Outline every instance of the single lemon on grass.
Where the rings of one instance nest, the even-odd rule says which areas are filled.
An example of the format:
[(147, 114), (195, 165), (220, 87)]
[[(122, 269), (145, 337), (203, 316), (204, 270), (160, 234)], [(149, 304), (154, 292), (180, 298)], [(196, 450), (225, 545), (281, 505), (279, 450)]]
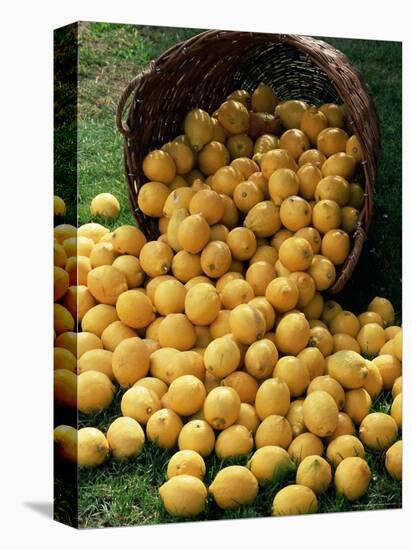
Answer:
[(100, 193), (92, 199), (90, 206), (90, 212), (92, 216), (98, 216), (107, 218), (112, 219), (117, 218), (120, 213), (120, 204), (118, 200), (115, 196), (110, 193)]
[(398, 433), (398, 427), (394, 418), (386, 413), (376, 412), (367, 415), (362, 421), (359, 428), (359, 436), (364, 445), (370, 449), (379, 450), (387, 449), (396, 440)]
[(332, 481), (332, 473), (330, 465), (325, 459), (318, 455), (311, 455), (304, 458), (299, 465), (296, 474), (296, 483), (308, 487), (317, 494), (323, 494), (329, 487)]
[(247, 466), (251, 471), (261, 485), (278, 482), (282, 480), (291, 473), (295, 471), (295, 466), (288, 453), (284, 448), (272, 445), (268, 445), (256, 450), (248, 462)]
[(124, 416), (129, 416), (141, 424), (146, 425), (151, 415), (161, 408), (161, 401), (157, 394), (153, 391), (141, 386), (133, 386), (123, 394), (120, 405), (121, 411)]
[(233, 509), (253, 503), (258, 493), (258, 483), (255, 477), (248, 468), (241, 466), (229, 466), (219, 471), (209, 488), (209, 490), (218, 506), (223, 509)]
[(204, 415), (208, 423), (214, 428), (218, 430), (223, 430), (236, 422), (240, 412), (240, 407), (241, 401), (236, 391), (229, 387), (222, 386), (213, 389), (206, 397), (204, 404)]
[(145, 440), (145, 435), (143, 430), (139, 423), (135, 419), (125, 416), (118, 418), (111, 423), (107, 432), (106, 436), (109, 446), (111, 454), (118, 460), (125, 460), (139, 455), (142, 450)]
[(105, 436), (99, 429), (91, 427), (86, 427), (78, 430), (77, 436), (78, 440), (78, 450), (77, 457), (79, 466), (88, 467), (96, 467), (103, 463), (106, 459), (109, 453), (109, 445)]
[(190, 475), (203, 480), (206, 472), (206, 468), (205, 463), (201, 455), (195, 451), (189, 450), (183, 450), (175, 453), (169, 460), (167, 468), (167, 478), (170, 479), (173, 477), (180, 475)]
[(204, 385), (198, 378), (192, 375), (184, 375), (177, 378), (170, 384), (168, 392), (169, 403), (169, 407), (178, 414), (184, 416), (190, 416), (199, 410), (202, 406), (205, 400), (206, 392)]
[(272, 508), (272, 516), (296, 515), (317, 513), (318, 505), (316, 494), (308, 487), (298, 484), (290, 485), (277, 492), (274, 498)]
[(346, 499), (352, 502), (357, 500), (363, 496), (367, 491), (371, 477), (371, 471), (366, 461), (360, 457), (348, 457), (341, 461), (336, 470), (334, 481), (336, 491), (344, 495)]
[(203, 457), (209, 456), (213, 451), (215, 444), (215, 434), (213, 429), (209, 423), (204, 420), (197, 419), (195, 420), (191, 420), (184, 425), (180, 432), (178, 439), (178, 445), (180, 450), (191, 450), (197, 452)]
[(77, 381), (77, 398), (79, 411), (85, 414), (90, 414), (98, 412), (108, 407), (113, 400), (115, 389), (109, 377), (101, 372), (89, 370), (79, 374)]
[(326, 456), (330, 463), (336, 468), (343, 459), (350, 457), (357, 457), (365, 458), (365, 451), (362, 443), (356, 436), (347, 434), (348, 435), (341, 435), (332, 440), (327, 447)]
[(285, 417), (273, 414), (273, 415), (268, 416), (262, 421), (257, 430), (255, 436), (255, 445), (257, 449), (268, 445), (273, 445), (288, 449), (293, 437), (291, 426)]
[(154, 442), (160, 449), (169, 449), (176, 446), (180, 432), (183, 426), (183, 423), (179, 415), (172, 410), (167, 408), (163, 408), (155, 412), (148, 420), (146, 427), (146, 433), (148, 440)]
[(246, 455), (252, 451), (254, 443), (252, 433), (244, 426), (236, 424), (221, 431), (218, 435), (216, 440), (215, 449), (216, 456), (221, 459), (225, 459), (231, 457)]
[(172, 477), (159, 488), (159, 493), (166, 511), (173, 516), (182, 517), (193, 517), (198, 515), (204, 511), (207, 497), (207, 490), (203, 482), (197, 477), (184, 474)]
[(288, 448), (288, 452), (292, 460), (298, 465), (305, 457), (313, 455), (323, 455), (324, 447), (322, 440), (317, 436), (310, 432), (305, 432), (295, 437), (291, 443)]

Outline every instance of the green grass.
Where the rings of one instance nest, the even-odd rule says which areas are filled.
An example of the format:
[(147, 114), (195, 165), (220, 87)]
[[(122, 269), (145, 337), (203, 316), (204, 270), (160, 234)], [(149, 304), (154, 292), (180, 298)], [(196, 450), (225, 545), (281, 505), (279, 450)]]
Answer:
[[(77, 139), (77, 163), (78, 205), (70, 201), (76, 181), (76, 168), (71, 160), (75, 143), (75, 128), (69, 122), (60, 126), (56, 135), (56, 192), (68, 200), (69, 206), (67, 221), (80, 224), (92, 221), (89, 210), (90, 201), (98, 192), (112, 192), (120, 200), (122, 210), (119, 218), (108, 227), (134, 222), (127, 196), (123, 170), (122, 138), (115, 127), (115, 114), (117, 102), (126, 84), (154, 58), (175, 43), (199, 32), (191, 29), (155, 28), (95, 23), (79, 26), (79, 93)], [(346, 54), (362, 73), (370, 88), (376, 104), (382, 131), (382, 154), (375, 196), (375, 216), (367, 244), (352, 280), (338, 299), (346, 308), (359, 312), (374, 295), (383, 295), (391, 299), (395, 306), (398, 320), (401, 320), (401, 101), (402, 50), (399, 43), (336, 39), (326, 39)], [(172, 453), (147, 444), (138, 459), (122, 465), (110, 458), (102, 467), (92, 470), (80, 469), (78, 475), (78, 515), (80, 528), (143, 524), (179, 521), (165, 513), (158, 495), (158, 486), (164, 482), (167, 462)], [(374, 474), (367, 495), (351, 505), (331, 489), (319, 499), (320, 512), (333, 512), (401, 507), (401, 485), (390, 478), (383, 465), (383, 453), (367, 453), (367, 459)], [(196, 519), (221, 519), (269, 516), (273, 497), (279, 486), (273, 485), (261, 490), (254, 504), (234, 511), (222, 511), (209, 499), (206, 513)], [(93, 417), (79, 416), (80, 425), (92, 425), (105, 430), (120, 413), (120, 391), (107, 411)], [(58, 488), (61, 503), (57, 507), (57, 517), (67, 520), (69, 516), (68, 506), (73, 478), (70, 474)], [(207, 459), (207, 485), (223, 464), (213, 457)], [(388, 410), (388, 395), (382, 395), (374, 404), (374, 410)], [(64, 470), (57, 460), (56, 473)], [(236, 462), (245, 465), (247, 457)], [(292, 477), (284, 483), (294, 482)]]

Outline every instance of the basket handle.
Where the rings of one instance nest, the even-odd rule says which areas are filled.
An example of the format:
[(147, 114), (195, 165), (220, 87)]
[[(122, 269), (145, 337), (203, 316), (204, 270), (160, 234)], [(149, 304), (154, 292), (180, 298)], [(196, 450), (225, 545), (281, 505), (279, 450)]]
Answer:
[(119, 131), (125, 138), (131, 137), (132, 133), (127, 123), (128, 122), (123, 121), (123, 115), (126, 104), (130, 96), (137, 87), (145, 73), (140, 73), (133, 79), (129, 83), (122, 93), (117, 106), (116, 115), (116, 124)]

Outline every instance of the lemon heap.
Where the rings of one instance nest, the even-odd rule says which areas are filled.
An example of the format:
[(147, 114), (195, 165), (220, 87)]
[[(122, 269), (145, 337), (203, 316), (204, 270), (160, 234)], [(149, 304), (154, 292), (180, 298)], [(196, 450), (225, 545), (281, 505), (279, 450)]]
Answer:
[[(109, 457), (129, 461), (140, 454), (147, 440), (161, 448), (176, 450), (167, 467), (167, 479), (159, 491), (165, 508), (171, 515), (192, 517), (205, 512), (209, 497), (222, 509), (252, 504), (262, 487), (294, 476), (295, 484), (285, 486), (273, 496), (273, 515), (312, 513), (318, 511), (318, 497), (333, 486), (351, 502), (366, 494), (372, 473), (365, 459), (365, 449), (386, 453), (384, 460), (388, 475), (400, 481), (402, 474), (401, 432), (402, 424), (402, 327), (396, 326), (393, 306), (388, 299), (376, 296), (359, 316), (326, 297), (325, 291), (331, 288), (350, 251), (352, 238), (364, 201), (364, 190), (356, 178), (363, 157), (359, 139), (350, 132), (344, 105), (327, 104), (316, 107), (299, 100), (279, 101), (272, 87), (260, 84), (251, 94), (244, 90), (235, 90), (212, 115), (200, 109), (190, 111), (183, 122), (184, 133), (145, 156), (141, 167), (148, 181), (139, 188), (138, 205), (144, 214), (158, 219), (160, 238), (149, 243), (140, 228), (125, 224), (111, 231), (95, 222), (77, 228), (65, 223), (54, 227), (55, 400), (62, 407), (77, 408), (86, 417), (112, 406), (115, 391), (120, 391), (119, 416), (104, 433), (96, 428), (55, 427), (55, 444), (60, 457), (87, 467), (99, 466)], [(273, 114), (280, 119), (282, 131), (252, 139), (248, 133), (252, 112)], [(238, 463), (221, 469), (207, 488), (205, 459), (214, 453), (220, 459), (240, 457)], [(372, 403), (384, 390), (394, 399), (389, 412), (371, 412)], [(101, 195), (92, 206), (101, 211)], [(57, 210), (65, 213), (59, 200)]]

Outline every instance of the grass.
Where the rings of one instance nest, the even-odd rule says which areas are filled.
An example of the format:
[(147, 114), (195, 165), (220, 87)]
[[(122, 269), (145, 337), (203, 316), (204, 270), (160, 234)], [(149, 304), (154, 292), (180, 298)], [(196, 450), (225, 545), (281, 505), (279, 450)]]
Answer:
[[(99, 192), (112, 192), (119, 199), (122, 209), (119, 220), (105, 225), (112, 226), (134, 222), (129, 205), (123, 172), (122, 138), (115, 127), (115, 112), (118, 99), (126, 84), (153, 59), (173, 44), (200, 31), (190, 29), (156, 28), (100, 23), (81, 23), (78, 31), (79, 49), (77, 125), (73, 115), (58, 120), (56, 132), (56, 163), (55, 170), (56, 192), (68, 201), (67, 222), (80, 224), (91, 221), (89, 207), (91, 199)], [(374, 295), (382, 295), (391, 299), (396, 309), (397, 319), (401, 321), (401, 175), (401, 105), (402, 51), (399, 43), (358, 40), (326, 39), (346, 54), (360, 70), (369, 86), (376, 105), (382, 132), (382, 153), (376, 189), (374, 221), (363, 254), (351, 282), (337, 299), (346, 307), (356, 312), (361, 310)], [(167, 462), (172, 453), (147, 444), (138, 459), (122, 465), (110, 459), (102, 467), (92, 470), (80, 469), (78, 473), (78, 502), (73, 507), (75, 473), (57, 460), (56, 516), (67, 522), (78, 512), (78, 525), (85, 528), (180, 521), (166, 514), (161, 504), (157, 488), (164, 482)], [(390, 478), (384, 469), (382, 453), (366, 453), (373, 475), (367, 495), (351, 505), (331, 489), (319, 499), (320, 512), (334, 512), (401, 507), (401, 485)], [(209, 500), (206, 513), (196, 519), (221, 519), (269, 516), (273, 497), (279, 486), (271, 485), (260, 491), (254, 504), (234, 511), (222, 511)], [(105, 430), (120, 413), (120, 391), (110, 408), (95, 417), (79, 417), (80, 426), (90, 425)], [(220, 462), (213, 457), (207, 459), (207, 485), (221, 467), (233, 461)], [(388, 410), (388, 395), (382, 394), (374, 404), (373, 410)], [(248, 457), (242, 457), (236, 463), (245, 464)], [(77, 177), (78, 202), (74, 198)], [(77, 166), (73, 161), (77, 147)], [(285, 483), (294, 482), (291, 477)]]

